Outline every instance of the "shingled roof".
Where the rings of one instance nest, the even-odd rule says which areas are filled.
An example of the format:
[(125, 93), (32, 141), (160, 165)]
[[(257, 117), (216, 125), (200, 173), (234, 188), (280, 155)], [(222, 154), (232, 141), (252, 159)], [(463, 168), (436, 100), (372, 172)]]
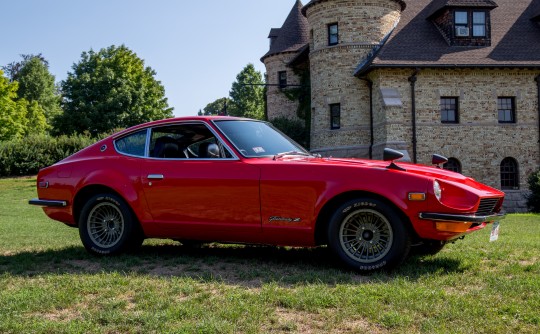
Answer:
[(453, 7), (483, 8), (488, 9), (492, 9), (498, 7), (497, 3), (495, 1), (487, 0), (433, 0), (432, 5), (434, 8), (432, 13), (429, 17), (435, 16), (446, 8)]
[(280, 29), (272, 28), (269, 37), (275, 38), (274, 42), (271, 45), (269, 52), (262, 57), (261, 61), (270, 56), (286, 52), (296, 52), (307, 44), (309, 43), (309, 25), (307, 19), (301, 12), (303, 6), (300, 0), (297, 0), (295, 4), (284, 23)]
[(533, 13), (532, 20), (536, 21), (540, 21), (540, 1), (538, 0), (536, 2), (536, 6), (533, 11)]
[(374, 68), (395, 67), (529, 67), (540, 68), (540, 26), (531, 20), (535, 14), (540, 0), (497, 0), (498, 7), (491, 11), (491, 31), (492, 45), (487, 47), (474, 47), (450, 46), (429, 18), (430, 14), (439, 9), (442, 1), (434, 0), (418, 0), (408, 2), (407, 9), (402, 13), (402, 17), (398, 25), (388, 40), (372, 60), (357, 70), (357, 76)]

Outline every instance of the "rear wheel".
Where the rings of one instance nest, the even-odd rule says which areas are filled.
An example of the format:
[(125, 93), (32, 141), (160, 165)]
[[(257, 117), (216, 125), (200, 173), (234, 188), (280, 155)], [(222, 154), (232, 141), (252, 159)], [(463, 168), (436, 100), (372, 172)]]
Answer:
[(381, 201), (369, 198), (358, 198), (345, 203), (337, 209), (331, 219), (328, 230), (329, 246), (340, 259), (349, 267), (361, 272), (368, 272), (380, 269), (391, 269), (402, 263), (408, 254), (410, 247), (410, 240), (407, 230), (401, 217), (392, 207)]
[(99, 255), (112, 255), (137, 248), (141, 245), (144, 239), (142, 232), (129, 207), (119, 196), (112, 194), (100, 194), (94, 196), (87, 201), (82, 210), (79, 221), (79, 232), (81, 240), (85, 248), (91, 253)]

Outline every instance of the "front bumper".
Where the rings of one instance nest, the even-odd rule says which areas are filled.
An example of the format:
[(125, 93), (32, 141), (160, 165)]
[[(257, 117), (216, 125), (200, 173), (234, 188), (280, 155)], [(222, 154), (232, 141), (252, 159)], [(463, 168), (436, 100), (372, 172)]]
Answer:
[(479, 216), (472, 214), (459, 215), (442, 213), (420, 213), (419, 216), (420, 219), (435, 221), (449, 222), (464, 223), (482, 223), (486, 222), (490, 223), (495, 221), (499, 221), (505, 219), (506, 215), (505, 213), (500, 213), (496, 214)]
[(31, 199), (30, 201), (29, 199), (29, 204), (32, 205), (40, 206), (45, 207), (66, 207), (67, 205), (67, 201), (49, 200)]

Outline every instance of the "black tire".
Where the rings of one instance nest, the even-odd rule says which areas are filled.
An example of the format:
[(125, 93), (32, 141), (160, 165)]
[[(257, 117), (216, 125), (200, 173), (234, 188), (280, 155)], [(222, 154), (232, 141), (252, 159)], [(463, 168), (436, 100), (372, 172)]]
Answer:
[(348, 267), (360, 272), (365, 273), (383, 269), (387, 270), (392, 269), (401, 264), (406, 258), (410, 249), (410, 238), (404, 221), (395, 209), (382, 201), (370, 198), (359, 198), (346, 202), (337, 209), (331, 218), (328, 228), (328, 236), (329, 246), (332, 250), (342, 261)]
[(116, 195), (112, 194), (99, 194), (90, 198), (85, 204), (81, 212), (79, 223), (79, 232), (82, 243), (88, 252), (97, 255), (115, 255), (126, 251), (130, 251), (134, 250), (140, 246), (144, 240), (144, 236), (140, 227), (128, 205), (123, 199)]
[(432, 240), (423, 240), (422, 244), (416, 245), (411, 247), (411, 255), (422, 256), (435, 255), (441, 251), (444, 247), (446, 243), (442, 241)]

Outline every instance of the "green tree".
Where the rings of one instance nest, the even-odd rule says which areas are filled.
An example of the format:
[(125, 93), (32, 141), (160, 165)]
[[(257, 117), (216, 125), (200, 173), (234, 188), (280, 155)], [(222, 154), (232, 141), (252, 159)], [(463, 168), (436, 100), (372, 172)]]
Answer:
[(4, 76), (4, 72), (0, 69), (0, 141), (8, 140), (14, 138), (23, 136), (26, 132), (28, 120), (27, 117), (27, 108), (28, 102), (24, 99), (17, 99), (18, 82), (10, 82), (9, 79)]
[(69, 73), (66, 80), (62, 82), (63, 106), (64, 112), (57, 120), (55, 127), (59, 132), (67, 134), (89, 132), (94, 135), (111, 131), (116, 128), (124, 128), (149, 121), (171, 117), (173, 108), (169, 108), (165, 94), (165, 90), (161, 83), (153, 77), (157, 74), (152, 68), (144, 66), (144, 62), (132, 51), (123, 45), (119, 47), (113, 46), (96, 52), (92, 50), (82, 53), (81, 60), (72, 66), (73, 71)]
[(230, 116), (246, 117), (256, 119), (264, 119), (264, 82), (261, 73), (255, 70), (254, 65), (250, 63), (238, 74), (230, 92), (231, 106), (227, 109)]
[(203, 115), (209, 116), (212, 115), (219, 115), (224, 116), (228, 114), (228, 108), (231, 104), (231, 100), (228, 98), (224, 97), (216, 100), (213, 102), (208, 104), (203, 110), (202, 116)]
[[(60, 98), (55, 85), (55, 77), (49, 72), (48, 63), (40, 54), (36, 56), (32, 55), (22, 55), (24, 61), (17, 63), (13, 63), (7, 66), (11, 66), (11, 80), (19, 82), (18, 98), (23, 98), (32, 104), (32, 114), (28, 117), (41, 120), (46, 119), (46, 123), (51, 124), (53, 119), (61, 113), (60, 102)], [(46, 127), (34, 128), (34, 131), (45, 131)]]

